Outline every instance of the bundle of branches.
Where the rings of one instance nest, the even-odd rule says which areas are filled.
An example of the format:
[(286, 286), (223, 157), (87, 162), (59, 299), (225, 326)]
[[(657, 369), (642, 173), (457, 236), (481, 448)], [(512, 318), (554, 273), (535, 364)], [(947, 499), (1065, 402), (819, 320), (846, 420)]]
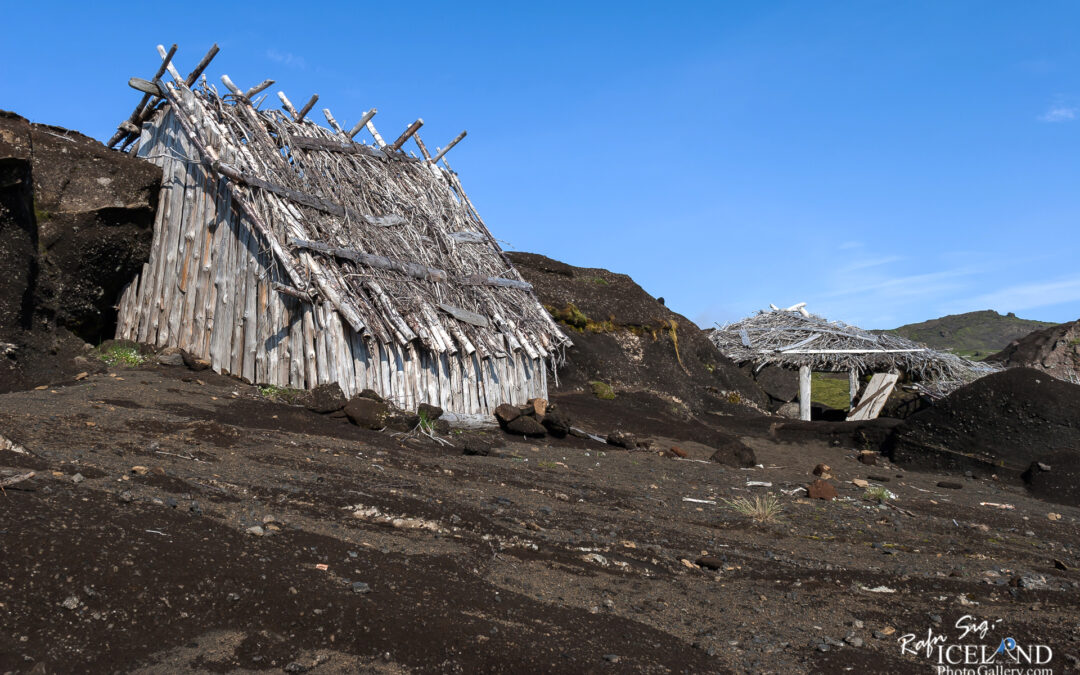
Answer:
[(919, 389), (932, 396), (941, 396), (980, 377), (1001, 370), (997, 364), (974, 362), (951, 353), (938, 351), (899, 336), (886, 333), (878, 334), (838, 321), (831, 321), (810, 313), (801, 304), (787, 309), (772, 308), (736, 322), (720, 326), (710, 334), (710, 338), (721, 352), (740, 364), (752, 364), (759, 369), (767, 365), (777, 365), (788, 368), (807, 366), (816, 371), (903, 372)]

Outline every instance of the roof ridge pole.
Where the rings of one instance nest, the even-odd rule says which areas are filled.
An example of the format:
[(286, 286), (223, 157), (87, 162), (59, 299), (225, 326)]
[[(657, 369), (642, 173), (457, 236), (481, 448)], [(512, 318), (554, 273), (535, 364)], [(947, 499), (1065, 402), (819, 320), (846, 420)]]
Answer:
[(190, 88), (194, 84), (216, 55), (220, 51), (216, 42), (210, 49), (200, 62), (196, 66), (194, 70), (189, 74), (185, 80), (185, 85)]
[(377, 112), (377, 108), (373, 108), (364, 113), (361, 119), (347, 134), (351, 140), (354, 138), (356, 134), (368, 124)]
[(395, 152), (399, 151), (403, 144), (424, 125), (423, 118), (419, 118), (414, 122), (387, 148), (391, 152)]
[(298, 120), (298, 112), (283, 91), (279, 91), (277, 94), (279, 99), (282, 103), (282, 107), (287, 111), (294, 120)]
[(184, 78), (182, 78), (169, 57), (166, 61), (167, 53), (164, 46), (159, 44), (157, 47), (159, 54), (165, 62), (166, 69), (172, 77), (176, 83), (182, 85), (187, 88)]
[[(127, 123), (134, 125), (138, 124), (145, 106), (149, 103), (152, 95), (146, 92), (127, 121)], [(178, 48), (177, 44), (174, 43), (164, 57), (161, 65), (151, 81), (154, 82), (160, 79), (169, 65)], [(117, 131), (107, 142), (107, 147), (112, 147), (130, 134), (125, 128), (122, 122)]]
[(319, 99), (319, 96), (316, 92), (299, 111), (296, 121), (301, 122), (312, 109)]
[(446, 155), (448, 151), (465, 138), (467, 134), (467, 130), (464, 130), (443, 148), (436, 153), (438, 154), (429, 160), (432, 164), (436, 163)]

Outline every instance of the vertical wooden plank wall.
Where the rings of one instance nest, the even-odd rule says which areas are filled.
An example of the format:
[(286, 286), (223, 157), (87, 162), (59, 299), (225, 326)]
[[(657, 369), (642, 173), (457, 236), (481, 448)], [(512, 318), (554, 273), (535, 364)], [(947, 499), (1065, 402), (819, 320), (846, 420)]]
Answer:
[(336, 381), (349, 397), (368, 387), (404, 409), (414, 410), (422, 401), (459, 413), (490, 414), (501, 402), (523, 403), (530, 398), (547, 395), (545, 362), (507, 344), (505, 357), (481, 356), (477, 353), (435, 354), (418, 345), (384, 344), (355, 332), (329, 303), (307, 303), (275, 292), (271, 285), (284, 282), (254, 232), (233, 211), (228, 191), (196, 161), (197, 154), (170, 111), (153, 119), (144, 129), (137, 154), (163, 167), (163, 180), (149, 261), (124, 290), (118, 305), (117, 337), (162, 347), (179, 347), (210, 362), (215, 371), (238, 376), (250, 382), (298, 389)]

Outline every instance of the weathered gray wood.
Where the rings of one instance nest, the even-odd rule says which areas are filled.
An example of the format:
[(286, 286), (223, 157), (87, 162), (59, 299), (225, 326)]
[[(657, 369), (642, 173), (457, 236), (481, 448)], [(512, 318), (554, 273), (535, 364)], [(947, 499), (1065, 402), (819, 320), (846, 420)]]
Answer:
[(854, 408), (856, 399), (857, 399), (859, 387), (859, 374), (857, 370), (853, 369), (849, 371), (849, 410)]
[[(131, 77), (128, 82), (129, 87), (145, 93), (148, 96), (165, 97), (164, 84), (158, 79), (151, 81), (135, 77)], [(132, 122), (127, 123), (132, 124)]]
[(849, 421), (854, 421), (876, 419), (882, 410), (898, 379), (898, 375), (894, 373), (877, 373), (872, 376), (860, 401), (849, 413), (846, 418)]
[(437, 152), (437, 154), (429, 160), (433, 165), (441, 159), (456, 145), (467, 136), (467, 131), (464, 130), (443, 148)]
[(423, 119), (418, 119), (413, 123), (391, 144), (387, 148), (388, 151), (393, 152), (397, 152), (411, 136), (423, 126)]
[(219, 46), (215, 42), (212, 46), (192, 71), (184, 80), (185, 84), (189, 88), (194, 85), (198, 78), (202, 74), (219, 51)]
[(478, 275), (463, 276), (454, 280), (463, 285), (490, 286), (512, 288), (528, 291), (533, 289), (532, 285), (527, 282), (499, 277), (486, 277)]
[(488, 327), (490, 323), (486, 316), (444, 303), (441, 303), (437, 306), (442, 310), (460, 321), (484, 328)]
[(312, 95), (312, 96), (304, 106), (300, 110), (296, 119), (297, 122), (301, 122), (312, 109), (319, 99), (319, 95), (317, 93)]
[[(136, 126), (140, 123), (144, 109), (152, 106), (151, 93), (146, 93), (126, 122)], [(162, 63), (155, 75), (151, 78), (151, 82), (158, 82), (164, 74), (177, 50), (177, 45), (174, 43), (168, 52), (164, 55)], [(122, 124), (116, 133), (106, 143), (107, 147), (112, 147), (131, 133), (124, 129)]]
[(801, 366), (799, 370), (799, 401), (800, 419), (808, 422), (811, 418), (811, 370), (809, 366)]
[(363, 115), (360, 120), (347, 134), (350, 139), (354, 138), (358, 134), (360, 130), (364, 129), (369, 121), (377, 114), (377, 108), (372, 108)]
[(328, 254), (340, 258), (351, 260), (369, 267), (397, 271), (418, 279), (439, 282), (447, 280), (447, 273), (443, 270), (411, 262), (399, 261), (383, 256), (369, 254), (351, 249), (330, 246), (326, 244), (299, 239), (293, 239), (289, 242), (295, 246)]
[(239, 99), (244, 99), (244, 92), (231, 80), (227, 74), (223, 74), (220, 79), (225, 86), (233, 95)]
[(299, 120), (299, 114), (291, 102), (282, 90), (277, 93), (277, 94), (282, 106), (290, 115), (295, 120)]
[(273, 85), (275, 81), (271, 79), (267, 79), (249, 89), (243, 94), (244, 98), (249, 99)]
[(309, 294), (281, 283), (275, 282), (272, 285), (272, 289), (279, 293), (281, 293), (298, 299), (307, 302), (311, 302), (311, 298)]

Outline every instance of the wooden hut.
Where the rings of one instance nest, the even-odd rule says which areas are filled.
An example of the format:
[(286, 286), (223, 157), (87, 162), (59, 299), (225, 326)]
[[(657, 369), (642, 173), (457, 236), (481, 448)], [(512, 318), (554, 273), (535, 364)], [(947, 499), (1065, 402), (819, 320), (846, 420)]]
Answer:
[[(969, 361), (954, 354), (935, 350), (897, 335), (871, 332), (840, 321), (829, 321), (806, 310), (804, 302), (785, 309), (773, 305), (753, 316), (718, 327), (708, 335), (720, 351), (740, 365), (750, 364), (755, 372), (771, 364), (799, 372), (799, 402), (801, 419), (810, 420), (811, 373), (815, 371), (848, 373), (852, 408), (847, 419), (869, 419), (877, 416), (901, 374), (910, 379), (913, 387), (933, 398), (940, 397), (965, 384), (1002, 368), (993, 364)], [(858, 403), (859, 378), (866, 373), (874, 374)]]
[[(188, 77), (178, 73), (170, 51), (159, 46), (161, 68), (152, 80), (131, 79), (131, 86), (144, 92), (144, 98), (109, 143), (161, 166), (164, 176), (149, 262), (121, 294), (116, 337), (163, 347), (177, 347), (210, 361), (214, 370), (256, 383), (303, 389), (336, 381), (348, 397), (368, 387), (407, 410), (425, 401), (458, 413), (487, 415), (500, 404), (547, 396), (547, 367), (569, 343), (493, 238), (446, 161), (445, 153), (465, 132), (432, 157), (419, 137), (420, 119), (389, 144), (375, 128), (372, 108), (347, 132), (326, 109), (327, 128), (307, 118), (318, 97), (299, 110), (280, 92), (281, 109), (264, 109), (254, 97), (273, 83), (269, 80), (243, 91), (224, 75), (222, 94), (201, 75), (217, 50), (216, 45)], [(411, 139), (422, 156), (402, 151)], [(359, 142), (358, 133), (366, 130), (373, 142)]]

